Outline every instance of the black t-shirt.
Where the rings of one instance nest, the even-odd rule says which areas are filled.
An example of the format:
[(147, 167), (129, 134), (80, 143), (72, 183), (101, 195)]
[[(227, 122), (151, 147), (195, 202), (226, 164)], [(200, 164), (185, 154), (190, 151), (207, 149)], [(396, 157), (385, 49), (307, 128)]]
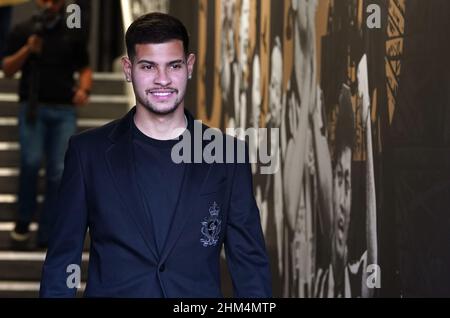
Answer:
[(133, 120), (133, 140), (134, 160), (137, 178), (138, 183), (144, 203), (145, 208), (153, 224), (153, 231), (155, 234), (156, 243), (160, 252), (164, 246), (165, 241), (170, 228), (171, 222), (175, 212), (183, 178), (184, 172), (184, 164), (175, 164), (171, 158), (172, 147), (182, 139), (164, 140), (159, 140), (151, 138), (142, 133), (136, 126)]
[[(72, 104), (72, 100), (75, 90), (75, 82), (73, 76), (75, 72), (89, 65), (89, 58), (85, 38), (80, 30), (76, 29), (70, 29), (66, 26), (65, 19), (61, 19), (55, 27), (44, 32), (43, 36), (43, 46), (42, 53), (36, 57), (36, 66), (38, 77), (37, 81), (38, 101), (43, 103), (54, 104)], [(9, 35), (6, 45), (5, 56), (14, 54), (27, 43), (28, 37), (33, 34), (33, 20), (31, 19), (16, 26)], [(23, 65), (19, 88), (19, 93), (20, 101), (28, 101), (29, 95), (32, 66), (32, 57), (30, 56)]]

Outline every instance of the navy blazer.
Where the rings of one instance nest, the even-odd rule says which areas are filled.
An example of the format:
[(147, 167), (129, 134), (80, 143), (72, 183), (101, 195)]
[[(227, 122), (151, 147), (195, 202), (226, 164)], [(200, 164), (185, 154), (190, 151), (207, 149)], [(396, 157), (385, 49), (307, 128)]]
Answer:
[[(254, 197), (250, 165), (236, 163), (186, 164), (180, 193), (173, 221), (162, 252), (158, 254), (152, 229), (156, 226), (146, 212), (138, 189), (133, 161), (132, 141), (132, 123), (135, 107), (125, 117), (99, 128), (84, 132), (71, 138), (66, 154), (64, 171), (58, 198), (58, 214), (43, 267), (40, 292), (40, 297), (71, 297), (77, 293), (67, 282), (71, 272), (70, 264), (80, 264), (87, 228), (91, 239), (87, 281), (84, 295), (88, 297), (222, 297), (220, 277), (220, 248), (225, 247), (226, 258), (236, 297), (271, 297), (271, 282), (268, 258), (260, 223), (259, 213)], [(194, 118), (186, 111), (189, 124), (193, 124)]]

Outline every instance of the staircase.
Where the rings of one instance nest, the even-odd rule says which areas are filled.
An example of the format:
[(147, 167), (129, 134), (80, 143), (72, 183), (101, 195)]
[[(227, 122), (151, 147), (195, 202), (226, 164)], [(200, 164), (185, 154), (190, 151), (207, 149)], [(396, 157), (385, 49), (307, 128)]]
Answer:
[[(17, 92), (18, 82), (18, 77), (6, 80), (0, 71), (0, 297), (37, 297), (38, 293), (42, 264), (45, 258), (45, 251), (33, 250), (37, 228), (37, 224), (33, 223), (31, 227), (31, 241), (21, 246), (13, 246), (9, 236), (14, 227), (17, 197), (19, 168), (19, 152), (17, 116), (19, 111)], [(81, 131), (102, 125), (112, 120), (123, 116), (128, 110), (128, 100), (122, 74), (110, 73), (95, 73), (92, 92), (89, 104), (78, 109), (78, 130)], [(38, 202), (42, 203), (43, 199), (45, 171), (41, 168), (38, 185), (39, 193)], [(87, 262), (88, 258), (87, 247), (83, 253), (82, 280), (85, 280)], [(84, 284), (78, 294), (82, 294)]]

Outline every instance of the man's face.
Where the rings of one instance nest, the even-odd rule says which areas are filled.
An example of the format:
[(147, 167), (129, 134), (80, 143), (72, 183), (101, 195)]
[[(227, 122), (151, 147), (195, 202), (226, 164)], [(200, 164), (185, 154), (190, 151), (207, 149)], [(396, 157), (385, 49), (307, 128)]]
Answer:
[(48, 9), (49, 12), (54, 15), (55, 14), (59, 13), (62, 8), (64, 5), (65, 1), (63, 0), (38, 0), (36, 1), (40, 8), (44, 9)]
[(301, 32), (307, 32), (309, 28), (310, 28), (314, 25), (316, 6), (317, 8), (317, 0), (292, 0), (292, 7), (296, 12), (296, 18)]
[(350, 147), (345, 147), (344, 149), (338, 158), (334, 172), (333, 197), (334, 219), (334, 244), (336, 255), (341, 261), (344, 260), (347, 241), (350, 220), (351, 200), (351, 167), (352, 153)]
[(180, 105), (184, 107), (184, 99), (188, 78), (192, 73), (195, 60), (195, 55), (191, 54), (186, 58), (181, 40), (173, 40), (168, 42), (157, 44), (137, 44), (135, 47), (136, 54), (132, 61), (125, 57), (123, 59), (123, 64), (125, 76), (131, 79), (132, 82), (137, 104), (146, 108), (156, 114), (162, 115), (169, 114), (175, 111)]

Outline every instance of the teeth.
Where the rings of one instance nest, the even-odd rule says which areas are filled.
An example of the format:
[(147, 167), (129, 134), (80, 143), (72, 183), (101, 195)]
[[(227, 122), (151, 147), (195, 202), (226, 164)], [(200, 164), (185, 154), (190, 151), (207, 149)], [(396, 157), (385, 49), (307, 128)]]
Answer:
[(152, 94), (159, 97), (165, 97), (170, 95), (171, 94), (173, 93), (171, 92), (153, 92)]

